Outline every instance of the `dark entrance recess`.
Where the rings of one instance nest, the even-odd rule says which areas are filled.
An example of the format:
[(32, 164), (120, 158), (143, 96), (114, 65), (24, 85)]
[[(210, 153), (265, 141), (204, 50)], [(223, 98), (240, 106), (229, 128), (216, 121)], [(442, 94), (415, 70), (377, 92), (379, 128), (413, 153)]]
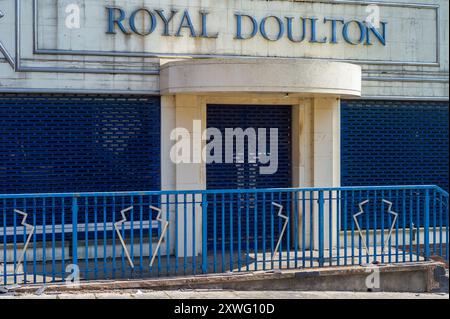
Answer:
[[(270, 149), (269, 128), (278, 128), (278, 169), (275, 174), (267, 175), (260, 175), (260, 165), (267, 166), (267, 164), (249, 163), (247, 158), (248, 142), (245, 143), (245, 163), (214, 163), (206, 165), (207, 177), (207, 189), (238, 189), (277, 188), (287, 188), (292, 186), (292, 160), (291, 124), (292, 110), (291, 106), (245, 105), (207, 105), (207, 128), (217, 128), (225, 139), (225, 128), (240, 128), (244, 131), (248, 128), (266, 128), (266, 150)], [(271, 243), (271, 219), (274, 223), (275, 244), (281, 223), (276, 215), (277, 209), (272, 206), (270, 196), (264, 199), (256, 194), (243, 194), (239, 196), (226, 195), (209, 199), (217, 204), (208, 206), (208, 241), (209, 249), (215, 245), (230, 244), (230, 234), (233, 233), (233, 246), (238, 246), (238, 231), (241, 235), (240, 247), (244, 247), (255, 237), (260, 238), (257, 242), (260, 248), (265, 244), (269, 252)], [(237, 154), (235, 145), (233, 151), (233, 159), (243, 154)], [(266, 243), (261, 242), (263, 232), (266, 233)], [(276, 200), (279, 202), (287, 199), (277, 198), (278, 194), (274, 194)], [(225, 142), (222, 146), (222, 153), (225, 154)], [(225, 234), (225, 243), (221, 238)], [(250, 203), (245, 205), (244, 201)]]

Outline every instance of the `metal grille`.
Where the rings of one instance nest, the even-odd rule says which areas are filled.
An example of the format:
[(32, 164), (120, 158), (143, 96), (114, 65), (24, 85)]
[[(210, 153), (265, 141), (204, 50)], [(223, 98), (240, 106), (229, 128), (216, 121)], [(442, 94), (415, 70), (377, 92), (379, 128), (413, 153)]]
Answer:
[[(357, 100), (341, 102), (341, 186), (396, 185), (435, 184), (448, 191), (449, 187), (449, 157), (448, 128), (449, 112), (448, 103), (444, 102), (400, 101), (371, 101)], [(350, 223), (352, 214), (348, 214), (347, 218)], [(354, 207), (354, 212), (358, 212), (358, 208)]]
[[(241, 128), (245, 130), (249, 128), (267, 128), (266, 150), (269, 150), (269, 128), (278, 128), (278, 171), (272, 175), (261, 175), (259, 170), (260, 164), (248, 162), (247, 156), (248, 152), (246, 143), (244, 154), (237, 154), (234, 147), (234, 158), (245, 155), (245, 163), (237, 163), (233, 164), (221, 163), (207, 164), (207, 189), (246, 189), (269, 188), (282, 188), (291, 187), (291, 106), (243, 105), (208, 105), (207, 114), (207, 127), (219, 129), (225, 137), (225, 128)], [(237, 197), (229, 199), (222, 207), (220, 202), (214, 207), (208, 207), (208, 228), (209, 238), (213, 238), (214, 229), (219, 243), (222, 237), (222, 229), (217, 225), (222, 225), (222, 218), (225, 218), (225, 233), (235, 232), (235, 239), (239, 230), (243, 233), (248, 231), (248, 238), (242, 242), (242, 246), (255, 237), (260, 238), (264, 230), (269, 234), (271, 229), (264, 229), (264, 225), (270, 225), (270, 221), (277, 209), (272, 206), (270, 198), (263, 199), (248, 193), (246, 198)], [(217, 220), (213, 220), (212, 209), (225, 213), (217, 215)], [(234, 216), (229, 216), (232, 210), (236, 211)], [(248, 202), (251, 204), (244, 207), (243, 202)], [(225, 143), (223, 143), (223, 154), (225, 154)], [(280, 198), (280, 202), (285, 201), (284, 197)], [(276, 228), (275, 235), (279, 232)], [(277, 223), (279, 218), (275, 216)]]
[(143, 97), (59, 95), (0, 95), (0, 193), (14, 194), (21, 193), (35, 193), (158, 190), (160, 186), (160, 101), (158, 97)]

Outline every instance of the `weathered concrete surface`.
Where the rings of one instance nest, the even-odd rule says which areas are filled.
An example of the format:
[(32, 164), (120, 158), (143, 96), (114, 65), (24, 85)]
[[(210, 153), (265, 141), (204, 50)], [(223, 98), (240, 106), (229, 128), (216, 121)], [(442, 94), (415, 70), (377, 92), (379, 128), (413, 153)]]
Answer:
[(423, 294), (413, 293), (397, 293), (375, 292), (371, 293), (351, 292), (329, 292), (311, 291), (307, 292), (291, 291), (224, 291), (211, 290), (162, 291), (130, 290), (108, 291), (97, 291), (65, 293), (52, 293), (40, 295), (28, 294), (20, 294), (4, 296), (0, 295), (0, 300), (5, 299), (449, 299), (449, 295), (442, 293), (427, 293)]
[[(358, 266), (319, 268), (273, 272), (255, 272), (251, 273), (210, 275), (144, 280), (116, 281), (84, 282), (76, 289), (60, 284), (48, 285), (44, 293), (55, 292), (63, 292), (123, 289), (171, 290), (184, 289), (210, 289), (248, 291), (350, 291), (366, 292), (370, 290), (365, 281), (375, 271), (379, 273), (380, 287), (371, 291), (400, 292), (412, 292), (416, 293), (438, 291), (442, 275), (443, 264), (434, 262), (413, 263), (392, 265), (379, 265), (375, 268)], [(15, 289), (16, 293), (33, 293), (41, 286), (28, 286)]]
[(300, 94), (301, 96), (319, 94), (326, 96), (361, 96), (361, 67), (353, 64), (333, 62), (302, 60), (293, 61), (282, 59), (215, 59), (213, 60), (190, 60), (170, 62), (161, 66), (160, 83), (160, 90), (163, 95), (181, 94), (224, 93), (229, 94), (244, 93), (275, 93)]

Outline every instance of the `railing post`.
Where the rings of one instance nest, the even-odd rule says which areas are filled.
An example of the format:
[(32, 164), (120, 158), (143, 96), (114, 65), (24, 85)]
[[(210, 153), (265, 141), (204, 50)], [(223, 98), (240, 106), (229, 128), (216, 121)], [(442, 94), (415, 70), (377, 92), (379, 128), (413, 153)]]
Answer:
[(72, 199), (72, 256), (73, 262), (72, 260), (73, 265), (78, 265), (77, 247), (78, 223), (78, 205), (77, 198), (75, 195)]
[(203, 275), (207, 273), (208, 264), (207, 266), (207, 204), (208, 206), (207, 199), (207, 194), (202, 193), (202, 198), (202, 269)]
[[(426, 189), (425, 194), (425, 204), (424, 225), (424, 251), (425, 259), (426, 261), (430, 260), (430, 246), (429, 239), (430, 211), (430, 200), (429, 189)], [(417, 244), (420, 245), (420, 242)]]
[(318, 193), (319, 195), (318, 199), (319, 209), (319, 216), (318, 220), (319, 226), (319, 266), (323, 268), (324, 262), (324, 196), (323, 191), (319, 191)]

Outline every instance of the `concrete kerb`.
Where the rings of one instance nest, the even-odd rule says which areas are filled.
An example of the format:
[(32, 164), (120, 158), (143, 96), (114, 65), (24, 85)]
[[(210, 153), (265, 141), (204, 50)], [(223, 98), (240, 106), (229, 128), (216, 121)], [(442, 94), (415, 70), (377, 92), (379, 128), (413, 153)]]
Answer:
[[(46, 284), (45, 292), (79, 292), (138, 289), (153, 290), (202, 289), (228, 289), (240, 291), (253, 290), (261, 290), (336, 291), (368, 291), (365, 281), (368, 275), (368, 267), (362, 266), (342, 266), (338, 267), (287, 270), (279, 271), (261, 271), (253, 272), (190, 276), (182, 277), (133, 280), (97, 281), (81, 282), (78, 287), (71, 287), (64, 284)], [(380, 272), (381, 283), (377, 291), (396, 292), (430, 292), (439, 287), (439, 280), (437, 276), (445, 264), (438, 262), (420, 262), (416, 263), (396, 264), (380, 264), (376, 267)], [(14, 288), (14, 293), (34, 293), (43, 285), (29, 285), (21, 287)]]

